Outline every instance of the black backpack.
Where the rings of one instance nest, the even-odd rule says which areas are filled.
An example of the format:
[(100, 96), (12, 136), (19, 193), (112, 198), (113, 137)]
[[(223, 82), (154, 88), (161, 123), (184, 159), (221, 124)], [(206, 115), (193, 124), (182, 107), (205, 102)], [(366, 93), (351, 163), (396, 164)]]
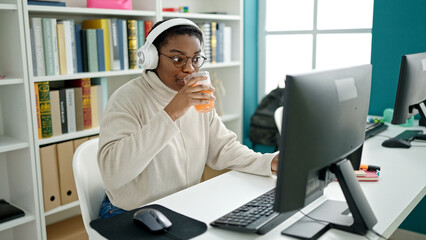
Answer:
[(277, 151), (278, 148), (279, 134), (277, 126), (275, 122), (274, 115), (275, 110), (283, 104), (284, 92), (284, 88), (280, 88), (278, 87), (272, 91), (262, 99), (255, 112), (251, 118), (250, 127), (250, 132), (249, 137), (253, 144), (253, 150), (256, 144), (260, 144), (268, 146), (274, 146)]

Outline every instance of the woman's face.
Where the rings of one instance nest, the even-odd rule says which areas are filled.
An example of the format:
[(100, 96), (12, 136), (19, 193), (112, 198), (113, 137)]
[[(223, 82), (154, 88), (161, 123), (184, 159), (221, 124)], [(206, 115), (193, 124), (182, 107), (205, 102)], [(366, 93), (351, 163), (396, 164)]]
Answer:
[(186, 35), (182, 35), (170, 36), (167, 40), (167, 44), (163, 45), (159, 50), (159, 63), (155, 71), (163, 83), (170, 88), (174, 90), (179, 91), (185, 84), (183, 78), (194, 72), (198, 72), (199, 68), (194, 68), (192, 64), (191, 58), (187, 60), (187, 63), (183, 67), (179, 68), (175, 67), (173, 60), (166, 56), (173, 57), (180, 55), (184, 55), (187, 57), (192, 57), (201, 53), (201, 45), (199, 39), (195, 36), (191, 36), (184, 34)]

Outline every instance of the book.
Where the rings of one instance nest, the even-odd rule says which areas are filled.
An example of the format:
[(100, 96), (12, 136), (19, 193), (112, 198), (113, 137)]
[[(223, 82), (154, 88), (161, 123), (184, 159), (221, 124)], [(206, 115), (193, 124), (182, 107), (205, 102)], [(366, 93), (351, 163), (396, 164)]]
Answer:
[[(66, 59), (67, 73), (69, 74), (73, 74), (74, 72), (74, 63), (75, 55), (74, 50), (75, 52), (74, 31), (74, 20), (64, 20), (60, 22), (64, 25), (64, 35), (66, 54)], [(59, 41), (58, 39), (58, 43), (59, 45)]]
[(98, 103), (97, 90), (98, 90), (97, 86), (93, 86), (93, 84), (90, 88), (91, 100), (91, 111), (92, 117), (91, 115), (92, 123), (92, 127), (96, 127), (99, 126), (98, 113)]
[(47, 6), (64, 7), (66, 6), (66, 4), (65, 2), (55, 1), (48, 1), (32, 0), (28, 0), (27, 3), (29, 5), (34, 5)]
[(84, 130), (84, 121), (83, 106), (82, 87), (75, 87), (74, 90), (75, 109), (75, 115), (76, 129), (77, 131), (81, 131)]
[(123, 29), (123, 22), (125, 22), (125, 20), (121, 19), (117, 19), (117, 29), (118, 43), (119, 49), (120, 65), (120, 69), (122, 70), (126, 69), (124, 67), (124, 51), (126, 50), (127, 52), (127, 48), (125, 50), (124, 48), (124, 42), (126, 42), (126, 41), (123, 37), (124, 34)]
[(37, 76), (37, 64), (36, 53), (34, 37), (34, 29), (31, 25), (30, 27), (30, 31), (31, 47), (31, 59), (33, 71), (33, 76)]
[(119, 70), (121, 69), (120, 64), (120, 57), (118, 41), (118, 33), (117, 29), (118, 27), (118, 23), (116, 18), (112, 18), (111, 20), (110, 18), (111, 24), (111, 29), (110, 33), (111, 37), (112, 59), (112, 70)]
[(83, 62), (82, 43), (82, 38), (81, 34), (82, 26), (81, 24), (75, 24), (74, 28), (75, 38), (76, 55), (77, 67), (77, 71), (75, 72), (83, 72)]
[(85, 56), (85, 60), (83, 62), (83, 69), (87, 72), (98, 72), (98, 67), (97, 36), (97, 29), (87, 29), (83, 31), (82, 35), (83, 33), (84, 40), (82, 48), (83, 50), (83, 56)]
[(83, 29), (103, 29), (104, 41), (104, 53), (105, 59), (104, 57), (105, 64), (105, 68), (106, 72), (111, 70), (110, 47), (110, 37), (108, 19), (90, 19), (92, 20), (87, 20), (83, 21), (82, 26)]
[(39, 86), (38, 88), (39, 83), (37, 82), (35, 83), (34, 84), (35, 102), (36, 113), (36, 117), (38, 133), (38, 139), (42, 139), (41, 121), (40, 113), (39, 96)]
[[(55, 75), (56, 73), (55, 67), (54, 52), (54, 43), (53, 45), (54, 40), (52, 34), (53, 30), (52, 29), (52, 23), (53, 19), (51, 18), (42, 18), (42, 28), (43, 36), (44, 58), (46, 71), (46, 75)], [(56, 24), (55, 26), (55, 33), (56, 31)], [(55, 41), (56, 43), (56, 38)]]
[(76, 122), (75, 103), (75, 95), (74, 88), (67, 88), (65, 89), (66, 97), (66, 109), (67, 121), (68, 133), (76, 132), (77, 131)]
[(144, 45), (145, 41), (145, 24), (143, 20), (137, 20), (138, 38), (137, 36), (138, 40), (138, 49), (142, 47)]
[(123, 63), (124, 70), (128, 70), (129, 69), (129, 65), (128, 48), (128, 41), (127, 22), (128, 21), (124, 20), (120, 23), (122, 23), (122, 27), (123, 33), (122, 32), (123, 50), (123, 57), (124, 65)]
[(136, 25), (136, 20), (127, 20), (127, 25), (128, 43), (129, 69), (136, 69), (137, 67), (137, 54), (136, 56), (137, 48), (137, 44)]
[(96, 29), (96, 37), (97, 55), (98, 71), (105, 71), (105, 64), (104, 57), (105, 59), (103, 48), (104, 50), (104, 43), (103, 34), (103, 30), (101, 29)]
[(206, 62), (211, 62), (211, 27), (210, 23), (204, 23), (198, 27), (203, 31), (204, 35), (204, 54), (206, 58)]
[(151, 30), (153, 26), (153, 21), (151, 20), (145, 20), (144, 22), (145, 36), (145, 40)]
[(223, 44), (223, 61), (226, 62), (231, 62), (232, 60), (232, 55), (231, 57), (232, 51), (232, 29), (230, 26), (226, 26), (224, 27)]
[[(379, 175), (374, 171), (370, 171), (358, 170), (360, 171), (356, 171), (355, 174), (359, 182), (360, 181), (378, 181), (379, 179)], [(362, 173), (363, 172), (365, 173)]]
[(72, 61), (73, 73), (77, 73), (78, 72), (77, 53), (76, 43), (75, 38), (76, 40), (75, 31), (75, 20), (73, 19), (68, 19), (67, 22), (69, 22), (70, 40), (71, 46), (71, 50), (72, 58), (71, 56)]
[(52, 136), (57, 136), (62, 134), (61, 121), (60, 107), (59, 96), (59, 91), (57, 90), (51, 90), (50, 93), (51, 110), (52, 128)]
[(40, 114), (40, 118), (42, 134), (42, 138), (47, 138), (52, 136), (52, 123), (51, 114), (50, 97), (50, 93), (49, 82), (40, 82), (38, 83), (39, 93), (39, 98)]
[(216, 63), (217, 51), (217, 33), (216, 35), (217, 27), (217, 22), (211, 22), (211, 34), (210, 38), (211, 56), (211, 63)]
[(223, 61), (224, 55), (223, 57), (224, 51), (223, 47), (224, 35), (224, 27), (225, 27), (224, 23), (220, 22), (217, 23), (216, 39), (217, 43), (216, 56), (216, 62), (223, 62), (224, 60)]
[(60, 206), (60, 192), (59, 181), (58, 166), (56, 148), (56, 144), (52, 144), (44, 147), (40, 147), (40, 158), (41, 172), (43, 193), (44, 211), (48, 211), (52, 209)]
[(67, 56), (65, 44), (65, 38), (64, 25), (62, 22), (58, 22), (58, 23), (56, 26), (57, 35), (58, 49), (59, 67), (59, 71), (61, 75), (63, 75), (68, 74), (67, 63)]
[(68, 133), (67, 118), (67, 111), (66, 94), (66, 90), (65, 88), (61, 88), (60, 90), (59, 88), (59, 100), (60, 112), (61, 124), (62, 134)]
[(36, 68), (37, 75), (34, 76), (44, 76), (46, 75), (45, 70), (44, 49), (43, 32), (42, 27), (42, 23), (41, 18), (36, 17), (38, 18), (33, 17), (32, 19), (31, 17), (31, 23), (34, 33), (34, 39), (31, 40), (34, 41), (35, 54), (36, 62), (35, 66), (33, 63), (33, 68)]
[[(90, 78), (82, 78), (84, 79), (72, 80), (68, 81), (67, 83), (71, 86), (76, 87), (75, 90), (76, 113), (76, 119), (78, 118), (81, 120), (80, 114), (82, 114), (83, 118), (83, 127), (82, 129), (78, 120), (77, 123), (77, 130), (89, 129), (92, 127), (91, 110), (91, 103), (90, 90), (91, 82)], [(81, 108), (81, 112), (80, 113), (80, 108)], [(77, 112), (77, 108), (78, 110), (79, 112)], [(81, 98), (81, 103), (80, 101)]]

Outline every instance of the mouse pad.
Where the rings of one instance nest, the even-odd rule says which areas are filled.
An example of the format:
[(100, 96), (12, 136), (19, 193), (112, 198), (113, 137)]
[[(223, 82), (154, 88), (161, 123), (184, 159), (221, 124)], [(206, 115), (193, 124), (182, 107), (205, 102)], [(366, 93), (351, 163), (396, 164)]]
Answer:
[[(151, 239), (155, 240), (184, 239), (189, 239), (197, 236), (203, 233), (207, 230), (207, 225), (204, 223), (197, 220), (193, 219), (171, 210), (161, 205), (154, 204), (152, 205), (148, 205), (141, 208), (132, 210), (106, 219), (98, 219), (91, 221), (90, 226), (107, 239), (127, 239), (131, 240), (136, 239)], [(139, 227), (133, 222), (133, 214), (138, 210), (143, 208), (153, 208), (158, 210), (164, 214), (172, 223), (172, 225), (168, 230), (169, 233), (164, 232), (156, 233), (149, 232), (149, 231)]]

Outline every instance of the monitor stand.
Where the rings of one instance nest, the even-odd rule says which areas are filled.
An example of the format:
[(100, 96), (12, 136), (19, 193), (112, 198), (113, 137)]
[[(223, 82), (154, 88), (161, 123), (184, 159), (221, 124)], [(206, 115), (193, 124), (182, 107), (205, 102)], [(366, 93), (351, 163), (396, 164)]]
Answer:
[[(326, 201), (297, 222), (282, 232), (283, 234), (302, 239), (316, 239), (330, 228), (333, 228), (361, 235), (364, 235), (378, 222), (367, 200), (354, 173), (354, 170), (349, 160), (345, 159), (334, 165), (329, 169), (334, 173), (345, 196), (346, 202), (329, 200)], [(320, 221), (312, 220), (315, 219)]]

